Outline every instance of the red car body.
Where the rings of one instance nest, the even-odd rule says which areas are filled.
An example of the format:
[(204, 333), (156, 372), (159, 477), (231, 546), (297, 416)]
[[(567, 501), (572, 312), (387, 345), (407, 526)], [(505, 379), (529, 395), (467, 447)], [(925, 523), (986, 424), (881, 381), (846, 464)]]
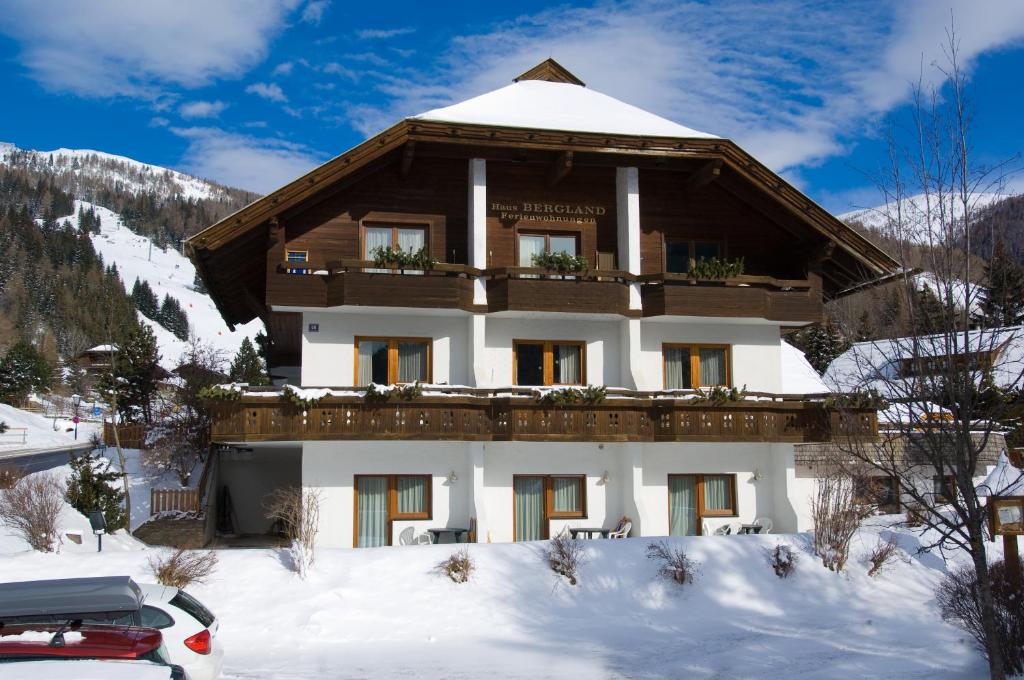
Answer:
[(161, 651), (162, 635), (157, 629), (129, 626), (83, 625), (64, 628), (65, 643), (61, 645), (51, 644), (50, 639), (28, 640), (21, 634), (32, 632), (44, 633), (51, 638), (62, 626), (54, 624), (16, 624), (0, 626), (0, 661), (13, 658), (90, 658), (97, 659), (148, 660), (166, 663), (165, 653)]

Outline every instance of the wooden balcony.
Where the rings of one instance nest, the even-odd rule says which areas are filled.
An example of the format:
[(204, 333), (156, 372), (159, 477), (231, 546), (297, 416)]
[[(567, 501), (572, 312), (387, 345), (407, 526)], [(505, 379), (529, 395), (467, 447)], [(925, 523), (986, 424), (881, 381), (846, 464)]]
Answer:
[(644, 284), (640, 290), (644, 317), (670, 315), (685, 316), (759, 318), (775, 321), (813, 322), (822, 320), (823, 310), (821, 290), (809, 280), (781, 280), (763, 276), (741, 276), (730, 279), (711, 281), (699, 281), (687, 278), (686, 274), (662, 273), (638, 277)]
[(486, 270), (488, 312), (525, 311), (627, 315), (629, 311), (629, 293), (627, 283), (636, 278), (627, 272), (594, 270), (569, 275), (555, 274), (547, 269), (528, 267), (509, 267)]
[(371, 306), (455, 309), (473, 311), (473, 277), (480, 271), (466, 266), (439, 263), (429, 270), (405, 270), (393, 267), (377, 268), (372, 261), (356, 260), (344, 260), (319, 265), (311, 263), (278, 266), (267, 285), (267, 301), (269, 305), (310, 307)]
[[(766, 395), (737, 402), (709, 403), (668, 397), (663, 394), (619, 391), (599, 404), (545, 405), (526, 395), (527, 389), (497, 391), (465, 389), (435, 392), (407, 401), (396, 397), (383, 403), (366, 401), (362, 396), (329, 396), (304, 412), (275, 393), (249, 393), (237, 401), (217, 404), (211, 437), (218, 442), (332, 440), (575, 441), (626, 442), (816, 442), (829, 441), (834, 434), (875, 437), (877, 433), (876, 412), (869, 410), (841, 414), (826, 408), (821, 401)], [(349, 392), (357, 388), (337, 388)]]

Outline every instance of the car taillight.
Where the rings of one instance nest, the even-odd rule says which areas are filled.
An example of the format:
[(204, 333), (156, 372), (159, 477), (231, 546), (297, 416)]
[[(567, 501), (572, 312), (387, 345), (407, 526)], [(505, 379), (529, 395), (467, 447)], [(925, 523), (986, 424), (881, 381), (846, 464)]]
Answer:
[(195, 653), (205, 655), (211, 653), (212, 649), (212, 640), (211, 635), (208, 629), (205, 629), (200, 632), (184, 640), (184, 645)]

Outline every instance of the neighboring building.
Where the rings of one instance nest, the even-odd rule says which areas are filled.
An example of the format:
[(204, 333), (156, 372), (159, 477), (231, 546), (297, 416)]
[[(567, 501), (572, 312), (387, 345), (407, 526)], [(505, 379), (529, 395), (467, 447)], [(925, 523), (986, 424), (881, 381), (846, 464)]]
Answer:
[(112, 359), (117, 349), (114, 345), (105, 344), (93, 347), (78, 354), (75, 358), (76, 364), (85, 371), (86, 375), (94, 379), (110, 371), (112, 363)]
[[(823, 302), (898, 267), (892, 259), (731, 142), (678, 125), (587, 88), (574, 76), (549, 59), (497, 91), (405, 120), (189, 239), (185, 247), (229, 325), (262, 318), (270, 335), (271, 375), (303, 387), (297, 391), (251, 389), (218, 407), (212, 438), (228, 447), (218, 467), (218, 483), (228, 490), (232, 507), (218, 510), (242, 534), (268, 531), (261, 498), (276, 486), (298, 484), (321, 491), (319, 542), (329, 546), (382, 546), (435, 527), (474, 527), (478, 542), (542, 539), (571, 526), (614, 527), (622, 515), (632, 518), (634, 535), (695, 534), (732, 522), (771, 516), (778, 531), (807, 528), (807, 495), (795, 489), (795, 443), (828, 440), (840, 417), (805, 391), (823, 392), (798, 353), (780, 340), (782, 331), (822, 319)], [(706, 396), (713, 387), (746, 388), (746, 397)], [(400, 266), (382, 256), (390, 248), (420, 259)], [(865, 411), (852, 427), (871, 436), (875, 414)], [(383, 400), (378, 385), (419, 383)], [(743, 260), (742, 276), (721, 266)]]

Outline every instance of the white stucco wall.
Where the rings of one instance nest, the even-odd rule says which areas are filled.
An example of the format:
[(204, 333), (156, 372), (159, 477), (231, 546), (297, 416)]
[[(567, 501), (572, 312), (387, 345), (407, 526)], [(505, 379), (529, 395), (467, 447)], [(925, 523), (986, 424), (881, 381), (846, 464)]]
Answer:
[[(302, 330), (302, 387), (355, 385), (354, 368), (354, 337), (361, 336), (406, 337), (428, 337), (432, 339), (432, 377), (434, 383), (467, 384), (470, 380), (466, 358), (469, 354), (467, 315), (445, 316), (433, 314), (417, 314), (403, 310), (401, 314), (380, 314), (341, 312), (304, 312)], [(308, 332), (310, 322), (319, 325), (319, 332)]]
[(486, 343), (485, 350), (486, 362), (485, 377), (489, 385), (509, 385), (513, 383), (513, 367), (512, 354), (513, 340), (563, 340), (584, 341), (586, 345), (586, 382), (592, 384), (621, 385), (619, 366), (620, 338), (619, 321), (586, 321), (562, 318), (555, 316), (543, 318), (506, 318), (489, 316), (486, 321)]

